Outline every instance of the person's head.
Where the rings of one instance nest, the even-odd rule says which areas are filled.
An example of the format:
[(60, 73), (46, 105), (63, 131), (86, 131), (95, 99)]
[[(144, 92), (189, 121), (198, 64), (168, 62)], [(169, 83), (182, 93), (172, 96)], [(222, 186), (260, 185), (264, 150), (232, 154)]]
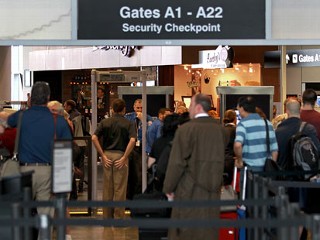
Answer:
[(300, 98), (291, 96), (291, 97), (286, 98), (284, 102), (284, 111), (286, 114), (286, 106), (289, 101), (294, 100), (298, 101), (301, 107), (301, 99)]
[(267, 116), (266, 115), (261, 108), (257, 107), (256, 108), (256, 113), (258, 113), (261, 118), (266, 119), (267, 119)]
[(226, 110), (224, 114), (223, 122), (224, 124), (231, 123), (232, 123), (236, 124), (237, 118), (235, 110), (231, 109), (227, 110)]
[(62, 104), (58, 101), (54, 101), (56, 100), (48, 102), (47, 107), (48, 105), (48, 107), (52, 113), (61, 115), (62, 117), (64, 114), (64, 109)]
[(36, 82), (33, 86), (31, 92), (31, 105), (38, 105), (46, 106), (50, 98), (50, 87), (48, 83), (40, 81), (41, 82)]
[(114, 101), (113, 99), (112, 106), (113, 112), (117, 114), (125, 114), (126, 108), (126, 104), (124, 100), (122, 99), (115, 99)]
[(194, 95), (191, 100), (191, 103), (189, 108), (190, 116), (192, 119), (195, 118), (196, 115), (200, 113), (208, 113), (208, 112), (211, 108), (211, 99), (206, 95), (200, 93), (195, 95)]
[(208, 111), (208, 115), (214, 119), (218, 119), (219, 117), (219, 115), (216, 110), (212, 109)]
[(317, 99), (317, 93), (312, 89), (307, 89), (303, 92), (302, 99), (303, 105), (311, 105), (313, 108), (315, 105), (315, 103)]
[(70, 99), (70, 100), (65, 101), (64, 106), (64, 110), (65, 110), (69, 113), (76, 108), (76, 103), (75, 101)]
[(97, 90), (97, 97), (99, 98), (103, 98), (104, 97), (105, 91), (102, 87), (99, 87)]
[(135, 112), (142, 112), (142, 99), (136, 99), (133, 106)]
[(273, 105), (273, 118), (275, 118), (277, 114), (277, 109), (276, 105)]
[(174, 136), (176, 130), (177, 130), (179, 123), (179, 115), (175, 113), (168, 115), (164, 118), (162, 130), (162, 136), (166, 137), (167, 136)]
[(158, 116), (159, 120), (163, 121), (166, 116), (172, 114), (171, 110), (168, 108), (160, 108), (158, 112)]
[(180, 107), (181, 106), (187, 107), (186, 106), (185, 102), (181, 101), (177, 101), (176, 104), (176, 108)]
[(300, 102), (295, 99), (289, 99), (286, 104), (286, 113), (287, 113), (289, 118), (292, 117), (300, 117), (300, 110), (301, 106)]
[(189, 111), (188, 110), (185, 106), (180, 105), (182, 106), (179, 106), (177, 107), (175, 112), (180, 115), (181, 114)]
[(239, 111), (241, 117), (244, 118), (248, 116), (248, 114), (252, 113), (256, 113), (256, 104), (255, 99), (251, 96), (243, 96), (239, 98), (237, 104), (237, 108)]

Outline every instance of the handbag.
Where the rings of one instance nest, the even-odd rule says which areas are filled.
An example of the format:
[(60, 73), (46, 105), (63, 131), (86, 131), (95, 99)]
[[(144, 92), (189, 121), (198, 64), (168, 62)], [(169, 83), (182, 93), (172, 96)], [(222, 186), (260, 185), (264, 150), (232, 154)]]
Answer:
[(271, 156), (270, 147), (269, 130), (267, 121), (268, 120), (264, 119), (266, 126), (266, 136), (267, 152), (267, 156), (264, 167), (264, 171), (267, 172), (271, 172), (280, 171), (281, 169), (277, 162), (271, 158), (269, 157)]
[[(236, 191), (237, 172), (237, 168), (235, 165), (234, 169), (233, 178), (233, 185), (228, 185), (222, 186), (221, 191), (220, 200), (238, 200), (238, 195)], [(235, 205), (225, 205), (220, 207), (220, 212), (226, 212), (235, 211), (237, 210), (237, 206)]]
[(4, 177), (20, 175), (21, 174), (20, 169), (20, 164), (17, 156), (18, 154), (18, 148), (20, 136), (20, 132), (21, 126), (22, 116), (23, 112), (21, 110), (18, 117), (18, 119), (17, 128), (15, 142), (14, 150), (13, 155), (11, 158), (8, 158), (1, 160), (0, 173), (0, 179), (4, 178)]

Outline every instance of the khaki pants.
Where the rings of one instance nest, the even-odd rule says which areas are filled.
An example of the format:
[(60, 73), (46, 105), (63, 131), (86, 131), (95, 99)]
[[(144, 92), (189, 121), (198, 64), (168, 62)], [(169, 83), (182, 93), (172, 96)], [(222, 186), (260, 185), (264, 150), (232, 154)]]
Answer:
[[(114, 165), (108, 168), (104, 166), (104, 171), (103, 182), (104, 186), (103, 191), (103, 201), (125, 201), (126, 199), (127, 184), (128, 174), (128, 167), (124, 165), (121, 169), (117, 169)], [(103, 217), (106, 218), (123, 219), (125, 215), (125, 208), (103, 208)], [(121, 151), (109, 150), (104, 152), (105, 155), (114, 162), (122, 157), (124, 153)]]

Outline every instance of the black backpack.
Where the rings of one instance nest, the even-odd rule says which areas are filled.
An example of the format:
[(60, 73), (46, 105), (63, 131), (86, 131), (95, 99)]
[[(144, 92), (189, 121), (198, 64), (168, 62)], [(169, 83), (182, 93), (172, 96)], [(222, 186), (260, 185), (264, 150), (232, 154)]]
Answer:
[[(287, 161), (288, 165), (284, 168), (290, 170), (302, 171), (319, 171), (319, 157), (318, 150), (312, 139), (302, 132), (304, 128), (307, 124), (306, 122), (302, 122), (300, 126), (299, 131), (290, 138), (289, 142), (289, 146), (291, 150), (290, 159), (288, 159), (292, 161)], [(297, 176), (298, 179), (303, 180), (308, 180), (312, 176), (316, 175), (316, 172), (313, 175), (313, 173)]]

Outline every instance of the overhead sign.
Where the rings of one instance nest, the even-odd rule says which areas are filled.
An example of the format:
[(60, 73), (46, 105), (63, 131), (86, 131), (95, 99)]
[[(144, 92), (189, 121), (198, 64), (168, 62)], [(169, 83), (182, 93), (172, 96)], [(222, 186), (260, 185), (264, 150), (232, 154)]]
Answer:
[(78, 2), (78, 40), (90, 39), (94, 40), (101, 39), (202, 39), (265, 39), (265, 0), (213, 0), (181, 0), (177, 1), (169, 0), (156, 1), (144, 0), (120, 0), (111, 2), (103, 0), (82, 0)]
[[(286, 61), (287, 67), (311, 67), (320, 66), (320, 49), (308, 49), (304, 50), (288, 50), (286, 54)], [(264, 67), (267, 68), (280, 68), (281, 64), (280, 63), (280, 58), (281, 52), (279, 51), (267, 51), (264, 55)]]

